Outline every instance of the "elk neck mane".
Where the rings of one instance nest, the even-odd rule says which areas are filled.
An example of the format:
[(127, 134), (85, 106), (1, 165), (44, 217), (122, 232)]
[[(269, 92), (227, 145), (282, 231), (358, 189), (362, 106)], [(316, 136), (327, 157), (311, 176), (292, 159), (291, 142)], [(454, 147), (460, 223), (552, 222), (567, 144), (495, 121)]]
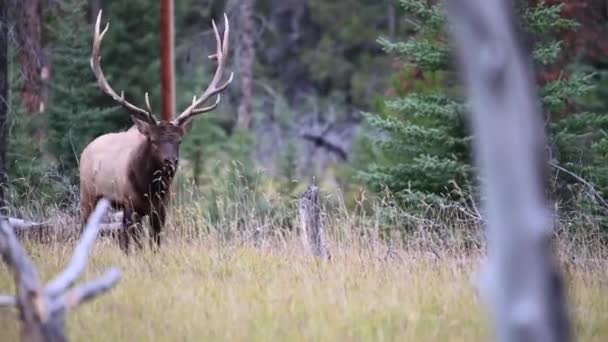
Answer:
[(148, 198), (154, 202), (165, 199), (170, 191), (170, 186), (173, 180), (176, 170), (165, 167), (152, 156), (152, 150), (151, 145), (146, 139), (142, 139), (142, 141), (133, 153), (128, 170), (128, 177), (136, 193), (140, 194), (144, 197)]

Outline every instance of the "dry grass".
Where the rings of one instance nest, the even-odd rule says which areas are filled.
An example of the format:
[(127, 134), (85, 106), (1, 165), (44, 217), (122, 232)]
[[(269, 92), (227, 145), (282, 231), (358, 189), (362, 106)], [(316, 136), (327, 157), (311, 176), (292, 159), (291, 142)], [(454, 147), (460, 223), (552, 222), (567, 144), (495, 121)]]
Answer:
[[(120, 252), (116, 243), (108, 238), (100, 239), (92, 255), (86, 278), (97, 276), (109, 266), (118, 265), (123, 273), (123, 281), (113, 291), (69, 314), (69, 335), (73, 341), (338, 341), (488, 341), (490, 329), (483, 304), (476, 293), (472, 280), (482, 256), (478, 231), (470, 227), (476, 225), (446, 211), (430, 213), (424, 217), (413, 217), (388, 206), (383, 208), (347, 210), (338, 202), (324, 219), (331, 234), (330, 243), (333, 259), (328, 263), (311, 260), (300, 247), (298, 238), (284, 231), (293, 213), (288, 210), (270, 213), (257, 210), (255, 201), (245, 192), (239, 192), (239, 202), (216, 199), (213, 215), (203, 199), (183, 198), (172, 214), (165, 242), (159, 255), (146, 251), (126, 257)], [(577, 339), (583, 341), (605, 341), (608, 337), (608, 262), (596, 248), (592, 234), (582, 238), (568, 238), (558, 243), (560, 254), (567, 263), (567, 283)], [(55, 242), (46, 244), (26, 243), (44, 279), (48, 279), (67, 262), (73, 247), (72, 243)], [(16, 341), (18, 334), (18, 320), (14, 310), (0, 309), (0, 341)], [(403, 242), (390, 244), (379, 238), (389, 228), (416, 227)], [(0, 292), (10, 293), (14, 288), (5, 266), (0, 266)], [(255, 231), (264, 233), (264, 237), (256, 241)], [(267, 198), (265, 203), (273, 205), (273, 199)], [(70, 222), (65, 217), (57, 221)]]
[[(71, 339), (77, 341), (194, 341), (212, 340), (255, 341), (484, 341), (488, 340), (488, 322), (470, 280), (480, 257), (458, 257), (447, 253), (439, 257), (421, 251), (397, 249), (388, 254), (377, 242), (366, 246), (356, 243), (332, 245), (333, 259), (328, 263), (320, 263), (307, 257), (295, 239), (290, 238), (254, 247), (248, 244), (230, 243), (212, 234), (189, 242), (179, 236), (171, 236), (160, 253), (155, 255), (147, 251), (128, 257), (122, 255), (113, 241), (102, 239), (94, 251), (87, 278), (100, 274), (107, 266), (118, 265), (124, 273), (124, 279), (114, 291), (70, 314), (68, 325)], [(569, 278), (572, 311), (576, 319), (576, 331), (579, 341), (605, 341), (608, 334), (608, 287), (605, 263), (591, 268), (570, 269)], [(69, 258), (71, 246), (52, 244), (43, 246), (28, 244), (45, 279), (58, 270)], [(14, 341), (17, 337), (17, 318), (14, 312), (4, 309), (0, 313), (0, 341)], [(0, 288), (8, 292), (14, 287), (4, 269), (0, 274)]]

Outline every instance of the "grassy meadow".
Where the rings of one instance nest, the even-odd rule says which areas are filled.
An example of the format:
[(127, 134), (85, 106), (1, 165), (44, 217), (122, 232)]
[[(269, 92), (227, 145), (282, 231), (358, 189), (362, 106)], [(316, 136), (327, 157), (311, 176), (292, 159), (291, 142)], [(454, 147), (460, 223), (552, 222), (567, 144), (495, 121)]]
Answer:
[[(167, 226), (162, 249), (157, 255), (148, 250), (125, 256), (110, 237), (100, 237), (93, 251), (83, 280), (98, 276), (109, 266), (118, 266), (124, 276), (116, 289), (68, 314), (68, 331), (72, 341), (471, 341), (488, 341), (491, 331), (483, 303), (474, 286), (475, 273), (483, 259), (483, 243), (467, 247), (465, 241), (479, 239), (479, 230), (463, 234), (469, 227), (458, 220), (440, 234), (431, 229), (438, 221), (447, 219), (437, 212), (435, 221), (403, 213), (359, 210), (347, 211), (342, 206), (326, 207), (324, 221), (329, 233), (329, 242), (332, 258), (328, 263), (309, 258), (294, 229), (284, 229), (286, 219), (294, 210), (260, 213), (245, 192), (239, 203), (223, 202), (214, 206), (214, 214), (197, 202), (186, 200), (172, 210), (172, 217)], [(608, 337), (608, 263), (595, 248), (581, 246), (594, 241), (592, 237), (587, 240), (576, 239), (558, 240), (558, 248), (566, 272), (571, 314), (574, 320), (577, 339), (583, 341), (605, 341)], [(74, 240), (61, 239), (49, 243), (25, 242), (44, 279), (48, 279), (67, 263), (74, 247)], [(18, 341), (18, 318), (15, 310), (2, 308), (0, 312), (0, 341)], [(382, 228), (395, 225), (416, 226), (405, 238), (386, 238)], [(12, 293), (15, 287), (5, 267), (0, 265), (0, 292)]]

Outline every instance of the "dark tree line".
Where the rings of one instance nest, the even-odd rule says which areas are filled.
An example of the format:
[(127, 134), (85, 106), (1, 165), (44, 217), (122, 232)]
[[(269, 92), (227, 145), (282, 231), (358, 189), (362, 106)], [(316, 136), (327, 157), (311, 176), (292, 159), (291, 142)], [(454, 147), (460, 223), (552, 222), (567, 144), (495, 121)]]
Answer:
[[(450, 200), (471, 202), (472, 165), (461, 90), (456, 82), (444, 30), (443, 12), (437, 1), (407, 0), (392, 1), (344, 0), (330, 2), (318, 0), (296, 1), (263, 0), (249, 1), (184, 0), (175, 3), (175, 36), (176, 108), (183, 108), (211, 77), (207, 57), (214, 50), (210, 24), (213, 18), (218, 24), (225, 11), (231, 19), (233, 53), (229, 57), (229, 69), (235, 71), (235, 87), (230, 88), (217, 111), (193, 124), (192, 131), (183, 144), (184, 183), (193, 180), (202, 186), (218, 176), (217, 163), (239, 159), (251, 180), (258, 165), (287, 193), (295, 189), (293, 180), (328, 180), (356, 193), (360, 185), (380, 194), (388, 187), (403, 204)], [(61, 199), (68, 204), (77, 199), (77, 163), (81, 149), (97, 135), (130, 127), (128, 116), (99, 92), (88, 65), (91, 40), (92, 19), (101, 7), (112, 25), (102, 57), (110, 83), (143, 106), (144, 94), (149, 91), (152, 108), (160, 109), (160, 2), (107, 0), (13, 1), (3, 3), (12, 17), (28, 19), (8, 21), (14, 37), (8, 39), (11, 99), (8, 116), (12, 121), (6, 163), (15, 200), (39, 193), (54, 203)], [(601, 35), (602, 5), (593, 0), (573, 0), (558, 2), (520, 1), (520, 15), (529, 16), (529, 42), (534, 52), (553, 161), (559, 177), (552, 190), (577, 197), (571, 186), (581, 184), (574, 175), (590, 184), (597, 194), (605, 195), (608, 190), (608, 164), (605, 159), (608, 143), (602, 132), (608, 128), (602, 85), (607, 75), (602, 70), (603, 39), (590, 39)]]

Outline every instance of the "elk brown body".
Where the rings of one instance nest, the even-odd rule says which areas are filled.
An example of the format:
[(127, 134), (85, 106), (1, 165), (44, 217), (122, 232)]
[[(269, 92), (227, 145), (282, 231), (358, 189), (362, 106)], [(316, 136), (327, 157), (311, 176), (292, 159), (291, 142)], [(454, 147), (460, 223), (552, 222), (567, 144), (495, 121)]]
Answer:
[[(128, 253), (131, 238), (135, 240), (141, 248), (142, 218), (149, 216), (151, 229), (152, 245), (160, 248), (160, 234), (165, 222), (167, 206), (173, 179), (177, 170), (179, 158), (179, 147), (189, 122), (196, 115), (213, 110), (220, 102), (220, 94), (232, 82), (232, 73), (227, 81), (220, 85), (228, 48), (229, 26), (227, 18), (224, 14), (226, 24), (224, 36), (222, 40), (214, 22), (213, 26), (217, 44), (217, 53), (209, 58), (216, 59), (218, 64), (213, 80), (200, 97), (194, 97), (191, 105), (172, 121), (157, 121), (153, 114), (146, 94), (146, 109), (138, 107), (126, 101), (122, 93), (119, 97), (104, 78), (100, 63), (100, 45), (108, 26), (100, 33), (101, 10), (96, 21), (91, 62), (91, 67), (102, 90), (129, 111), (135, 125), (126, 131), (106, 134), (94, 139), (83, 151), (80, 158), (80, 191), (81, 195), (80, 208), (81, 221), (85, 223), (100, 198), (107, 197), (114, 208), (123, 211), (123, 225), (119, 235), (121, 249)], [(215, 103), (204, 107), (199, 107), (213, 96), (217, 96)]]

